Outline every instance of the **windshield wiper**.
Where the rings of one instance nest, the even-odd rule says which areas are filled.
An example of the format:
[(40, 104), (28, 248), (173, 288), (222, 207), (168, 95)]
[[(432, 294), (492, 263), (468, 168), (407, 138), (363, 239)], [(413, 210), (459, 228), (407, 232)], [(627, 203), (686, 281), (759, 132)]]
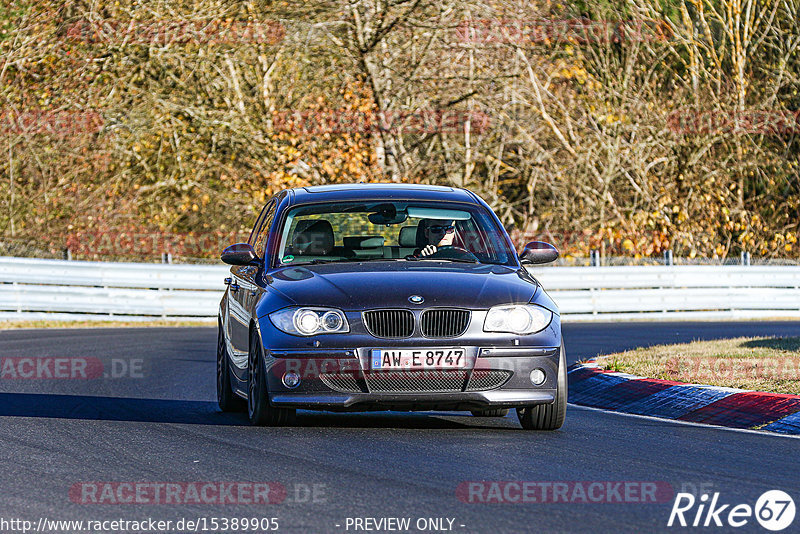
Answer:
[(458, 258), (430, 258), (432, 259), (436, 259), (440, 261), (447, 261), (463, 263), (481, 263), (480, 261), (476, 259)]
[(445, 261), (463, 263), (481, 263), (478, 259), (457, 258), (441, 258), (426, 256), (417, 256), (409, 255), (404, 259), (411, 261)]
[(406, 260), (407, 261), (444, 261), (461, 263), (482, 264), (496, 264), (493, 262), (482, 262), (476, 259), (460, 258), (440, 258), (425, 256), (418, 256), (408, 255), (402, 258), (386, 258), (380, 257), (360, 258), (323, 259), (319, 258), (299, 263), (286, 264), (289, 265), (295, 265), (310, 264), (314, 265), (319, 264), (335, 263), (354, 262), (396, 261)]
[(373, 257), (361, 258), (355, 257), (353, 258), (348, 258), (342, 261), (357, 262), (383, 261), (399, 261), (406, 258), (393, 258)]
[(314, 265), (319, 264), (335, 263), (354, 262), (381, 261), (398, 261), (403, 258), (350, 258), (328, 259), (319, 258), (310, 260), (300, 263), (293, 263), (290, 265), (295, 265), (310, 264)]

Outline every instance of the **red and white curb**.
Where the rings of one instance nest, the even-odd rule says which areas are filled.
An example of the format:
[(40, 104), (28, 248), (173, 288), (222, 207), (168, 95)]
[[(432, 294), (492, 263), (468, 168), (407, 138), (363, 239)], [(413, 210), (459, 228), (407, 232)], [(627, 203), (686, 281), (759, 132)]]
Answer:
[(761, 392), (706, 385), (690, 384), (667, 380), (654, 379), (623, 373), (602, 370), (594, 361), (573, 365), (568, 372), (570, 403), (620, 412), (743, 429), (756, 429), (788, 434), (800, 434), (800, 395), (795, 395)]

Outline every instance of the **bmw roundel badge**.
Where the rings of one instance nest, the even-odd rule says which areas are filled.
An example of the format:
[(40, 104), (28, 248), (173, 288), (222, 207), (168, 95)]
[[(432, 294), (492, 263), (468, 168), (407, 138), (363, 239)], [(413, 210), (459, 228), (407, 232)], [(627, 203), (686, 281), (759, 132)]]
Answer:
[(411, 295), (408, 299), (411, 303), (418, 304), (420, 304), (424, 302), (424, 298), (422, 296), (418, 295)]

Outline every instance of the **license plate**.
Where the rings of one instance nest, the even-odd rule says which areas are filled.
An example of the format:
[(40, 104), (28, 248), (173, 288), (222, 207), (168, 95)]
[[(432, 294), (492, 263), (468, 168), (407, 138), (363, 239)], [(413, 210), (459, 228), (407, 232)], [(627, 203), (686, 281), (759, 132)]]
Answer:
[(443, 348), (439, 349), (372, 349), (371, 354), (371, 369), (449, 369), (466, 367), (466, 356), (464, 348)]

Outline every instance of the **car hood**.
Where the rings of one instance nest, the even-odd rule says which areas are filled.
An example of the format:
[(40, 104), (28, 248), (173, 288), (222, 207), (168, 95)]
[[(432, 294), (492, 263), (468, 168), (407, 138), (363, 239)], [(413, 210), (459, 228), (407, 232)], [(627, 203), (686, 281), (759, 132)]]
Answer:
[(350, 310), (377, 307), (414, 307), (408, 298), (415, 294), (425, 299), (421, 306), (451, 306), (484, 309), (500, 304), (530, 302), (538, 287), (535, 281), (525, 273), (505, 266), (431, 261), (407, 262), (392, 262), (338, 263), (287, 267), (265, 275), (268, 291), (277, 292), (292, 304), (312, 306), (327, 306)]

